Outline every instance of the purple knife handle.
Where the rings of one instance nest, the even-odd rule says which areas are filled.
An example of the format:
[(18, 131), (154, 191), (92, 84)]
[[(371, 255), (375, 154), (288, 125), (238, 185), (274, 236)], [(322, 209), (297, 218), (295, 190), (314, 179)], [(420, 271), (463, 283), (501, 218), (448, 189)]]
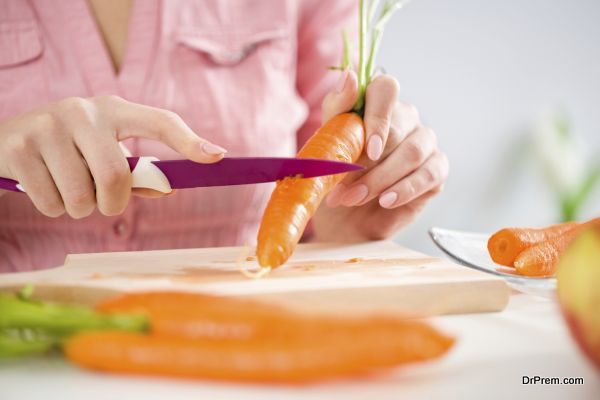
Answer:
[(22, 192), (18, 187), (18, 182), (14, 180), (0, 177), (0, 189), (16, 192), (22, 193)]
[[(18, 182), (14, 180), (0, 177), (0, 190), (6, 190), (21, 193), (25, 193), (19, 189)], [(128, 157), (127, 159), (130, 169), (133, 170), (137, 164), (139, 157)]]

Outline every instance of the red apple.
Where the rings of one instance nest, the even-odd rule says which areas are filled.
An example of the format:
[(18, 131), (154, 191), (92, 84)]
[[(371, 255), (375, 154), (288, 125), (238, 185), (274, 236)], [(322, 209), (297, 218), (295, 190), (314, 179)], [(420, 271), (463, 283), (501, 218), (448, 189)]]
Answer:
[(564, 316), (572, 334), (579, 346), (600, 372), (600, 225), (581, 232), (570, 245), (560, 259), (556, 275), (558, 284), (558, 296)]

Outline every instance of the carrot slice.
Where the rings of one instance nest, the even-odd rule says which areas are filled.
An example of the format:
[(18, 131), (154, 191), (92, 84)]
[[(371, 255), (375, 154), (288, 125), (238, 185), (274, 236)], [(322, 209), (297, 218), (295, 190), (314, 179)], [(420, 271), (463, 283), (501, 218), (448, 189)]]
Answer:
[(436, 358), (446, 353), (455, 341), (441, 334), (426, 324), (415, 321), (406, 321), (402, 329), (390, 330), (383, 338), (376, 335), (351, 336), (346, 338), (321, 338), (317, 335), (307, 340), (284, 343), (265, 340), (239, 341), (225, 341), (205, 339), (190, 339), (117, 332), (89, 332), (76, 335), (66, 341), (64, 351), (69, 360), (83, 367), (105, 371), (242, 381), (298, 383), (364, 373), (377, 369)]
[(518, 255), (525, 250), (535, 245), (559, 236), (568, 231), (578, 226), (578, 222), (569, 222), (548, 226), (550, 227), (536, 229), (534, 228), (506, 228), (498, 231), (489, 238), (487, 247), (492, 260), (497, 263), (503, 265), (513, 267)]
[[(259, 264), (263, 267), (275, 268), (283, 264), (290, 257), (299, 241), (309, 220), (313, 216), (321, 202), (334, 186), (344, 178), (345, 174), (339, 174), (305, 179), (297, 178), (288, 178), (278, 182), (263, 215), (257, 238), (257, 256)], [(297, 155), (300, 158), (315, 158), (352, 163), (357, 161), (364, 147), (365, 136), (363, 122), (359, 115), (352, 113), (346, 113), (335, 116), (326, 123), (310, 138)]]

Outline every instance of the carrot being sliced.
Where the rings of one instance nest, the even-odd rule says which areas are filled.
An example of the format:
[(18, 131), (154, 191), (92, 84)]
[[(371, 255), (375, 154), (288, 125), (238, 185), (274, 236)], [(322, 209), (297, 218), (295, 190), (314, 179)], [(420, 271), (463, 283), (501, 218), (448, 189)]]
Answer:
[(506, 228), (498, 231), (489, 238), (487, 247), (492, 260), (497, 263), (506, 266), (513, 267), (518, 255), (525, 250), (535, 245), (559, 236), (568, 231), (577, 227), (580, 223), (574, 222), (552, 225), (545, 228)]
[(335, 338), (322, 338), (317, 335), (302, 341), (292, 341), (288, 343), (272, 342), (265, 340), (239, 341), (235, 342), (204, 339), (192, 339), (113, 332), (91, 332), (79, 334), (68, 339), (63, 349), (69, 360), (83, 367), (105, 371), (242, 381), (263, 382), (281, 382), (298, 383), (369, 372), (376, 369), (436, 358), (444, 354), (453, 344), (454, 340), (441, 334), (428, 325), (415, 321), (406, 321), (402, 329), (390, 330), (385, 337), (366, 335), (361, 337)]
[[(363, 151), (365, 139), (365, 135), (362, 117), (364, 114), (366, 89), (375, 74), (376, 57), (385, 24), (389, 21), (392, 14), (403, 6), (405, 2), (397, 1), (386, 1), (382, 6), (376, 18), (377, 3), (359, 0), (359, 61), (357, 73), (358, 85), (358, 95), (351, 112), (335, 116), (318, 129), (299, 152), (297, 157), (316, 158), (348, 162), (356, 162)], [(278, 183), (264, 212), (257, 239), (257, 256), (260, 266), (266, 270), (278, 267), (287, 261), (298, 243), (308, 222), (324, 198), (343, 177), (343, 174), (325, 177), (308, 179), (287, 179)], [(344, 34), (344, 56), (339, 70), (352, 69), (349, 42)]]
[[(313, 216), (321, 202), (334, 186), (344, 178), (345, 174), (339, 174), (307, 179), (295, 178), (288, 178), (278, 182), (266, 208), (261, 223), (257, 240), (257, 257), (259, 264), (263, 267), (275, 268), (283, 264), (293, 252), (300, 239), (309, 220)], [(353, 113), (345, 113), (334, 117), (325, 124), (310, 138), (297, 155), (300, 158), (317, 158), (351, 163), (357, 161), (364, 147), (364, 130), (362, 118)]]

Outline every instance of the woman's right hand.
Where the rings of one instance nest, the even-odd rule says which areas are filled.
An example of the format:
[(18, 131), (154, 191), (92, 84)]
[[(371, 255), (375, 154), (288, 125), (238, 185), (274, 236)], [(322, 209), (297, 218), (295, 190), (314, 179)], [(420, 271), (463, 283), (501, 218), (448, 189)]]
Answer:
[(102, 214), (110, 216), (122, 213), (127, 206), (131, 193), (131, 173), (125, 156), (119, 144), (122, 140), (133, 137), (141, 137), (161, 141), (188, 159), (202, 163), (213, 163), (223, 158), (225, 150), (197, 136), (178, 115), (172, 112), (129, 102), (116, 96), (89, 98), (68, 98), (0, 123), (0, 176), (18, 180), (39, 211), (48, 217), (57, 217), (67, 212), (71, 217), (79, 219), (90, 215), (97, 207)]

